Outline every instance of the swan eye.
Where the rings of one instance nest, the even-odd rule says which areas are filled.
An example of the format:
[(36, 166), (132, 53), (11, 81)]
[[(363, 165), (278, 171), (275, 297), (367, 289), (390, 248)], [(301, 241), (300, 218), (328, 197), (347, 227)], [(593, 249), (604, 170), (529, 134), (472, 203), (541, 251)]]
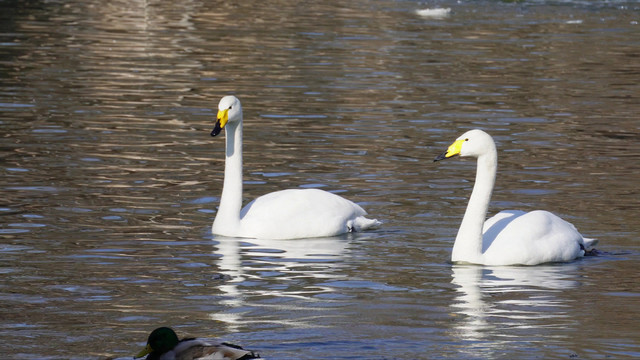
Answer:
[(232, 106), (229, 106), (229, 110), (232, 109)]
[(469, 138), (465, 138), (465, 141), (469, 141)]

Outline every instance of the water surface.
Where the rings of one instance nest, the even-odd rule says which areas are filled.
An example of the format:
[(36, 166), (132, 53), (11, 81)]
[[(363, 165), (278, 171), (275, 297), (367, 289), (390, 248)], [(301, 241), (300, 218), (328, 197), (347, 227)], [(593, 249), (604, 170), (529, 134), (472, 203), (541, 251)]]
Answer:
[[(0, 205), (0, 315), (1, 353), (13, 359), (125, 358), (135, 354), (153, 328), (170, 324), (183, 336), (214, 336), (252, 348), (271, 359), (498, 358), (616, 358), (640, 356), (638, 271), (640, 138), (639, 6), (636, 2), (532, 1), (441, 1), (428, 5), (415, 1), (244, 2), (237, 4), (193, 0), (177, 3), (142, 1), (2, 2), (0, 60), (1, 187), (4, 201)], [(449, 264), (450, 250), (473, 183), (475, 163), (463, 159), (432, 163), (458, 135), (471, 128), (483, 128), (497, 139), (500, 167), (490, 211), (547, 209), (574, 223), (585, 236), (599, 239), (602, 255), (565, 264), (493, 268)], [(245, 199), (283, 188), (322, 188), (352, 199), (385, 224), (377, 231), (331, 238), (285, 241), (219, 238), (210, 234), (223, 182), (224, 140), (209, 137), (218, 100), (227, 93), (241, 97), (245, 113)], [(417, 8), (451, 7), (450, 16), (440, 19), (419, 17)]]

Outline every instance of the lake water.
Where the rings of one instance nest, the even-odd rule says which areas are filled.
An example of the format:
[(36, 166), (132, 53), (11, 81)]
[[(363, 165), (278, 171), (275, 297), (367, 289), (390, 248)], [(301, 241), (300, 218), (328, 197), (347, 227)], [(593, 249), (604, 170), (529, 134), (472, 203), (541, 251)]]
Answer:
[[(0, 158), (2, 202), (0, 206), (0, 354), (14, 359), (82, 359), (129, 358), (143, 346), (150, 331), (161, 324), (174, 327), (181, 336), (213, 336), (254, 349), (270, 359), (513, 359), (568, 358), (591, 359), (640, 357), (640, 195), (640, 3), (628, 1), (389, 1), (141, 1), (33, 1), (0, 2)], [(527, 267), (453, 266), (449, 254), (473, 183), (475, 162), (457, 159), (434, 164), (432, 160), (465, 130), (483, 128), (497, 139), (500, 165), (490, 211), (547, 209), (574, 223), (585, 236), (599, 239), (601, 255), (569, 263)], [(223, 180), (224, 139), (209, 137), (220, 97), (237, 94), (245, 110), (244, 148), (245, 199), (283, 188), (323, 188), (355, 201), (385, 224), (378, 230), (334, 238), (286, 241), (219, 238), (210, 234)], [(451, 8), (443, 19), (418, 16), (416, 9)]]

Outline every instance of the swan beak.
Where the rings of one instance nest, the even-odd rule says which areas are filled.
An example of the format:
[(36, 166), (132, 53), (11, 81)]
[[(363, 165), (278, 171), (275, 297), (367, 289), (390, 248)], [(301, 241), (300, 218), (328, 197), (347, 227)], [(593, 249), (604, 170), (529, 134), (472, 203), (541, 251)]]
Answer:
[(459, 139), (450, 145), (446, 152), (445, 152), (438, 156), (434, 159), (434, 162), (446, 159), (460, 154), (461, 149), (462, 145), (466, 140), (464, 139)]
[(152, 352), (153, 350), (149, 344), (147, 344), (147, 346), (135, 356), (134, 355), (134, 359), (140, 358)]
[(225, 126), (228, 121), (228, 113), (229, 109), (225, 109), (223, 110), (219, 110), (217, 114), (217, 118), (214, 129), (212, 130), (211, 135), (212, 136), (217, 136), (222, 130)]

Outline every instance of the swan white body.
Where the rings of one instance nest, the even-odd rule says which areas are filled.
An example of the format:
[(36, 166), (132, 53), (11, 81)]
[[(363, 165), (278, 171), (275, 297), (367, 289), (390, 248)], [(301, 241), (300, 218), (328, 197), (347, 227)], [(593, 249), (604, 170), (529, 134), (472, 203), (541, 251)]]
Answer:
[(596, 244), (597, 240), (584, 238), (572, 224), (547, 211), (539, 210), (527, 212), (517, 210), (503, 211), (485, 221), (497, 171), (497, 153), (494, 141), (490, 135), (480, 130), (470, 130), (458, 138), (445, 153), (436, 158), (436, 161), (457, 155), (477, 157), (477, 169), (474, 187), (452, 250), (452, 261), (488, 265), (534, 265), (552, 262), (567, 262), (583, 256), (587, 248)]
[(215, 128), (212, 132), (212, 136), (218, 135), (222, 129), (226, 128), (226, 151), (224, 184), (218, 212), (212, 226), (212, 233), (224, 236), (269, 239), (289, 239), (332, 236), (354, 231), (360, 231), (380, 225), (379, 221), (365, 218), (366, 212), (358, 205), (337, 195), (318, 189), (291, 189), (278, 191), (261, 196), (242, 209), (242, 108), (239, 100), (234, 96), (226, 96), (221, 99)]

